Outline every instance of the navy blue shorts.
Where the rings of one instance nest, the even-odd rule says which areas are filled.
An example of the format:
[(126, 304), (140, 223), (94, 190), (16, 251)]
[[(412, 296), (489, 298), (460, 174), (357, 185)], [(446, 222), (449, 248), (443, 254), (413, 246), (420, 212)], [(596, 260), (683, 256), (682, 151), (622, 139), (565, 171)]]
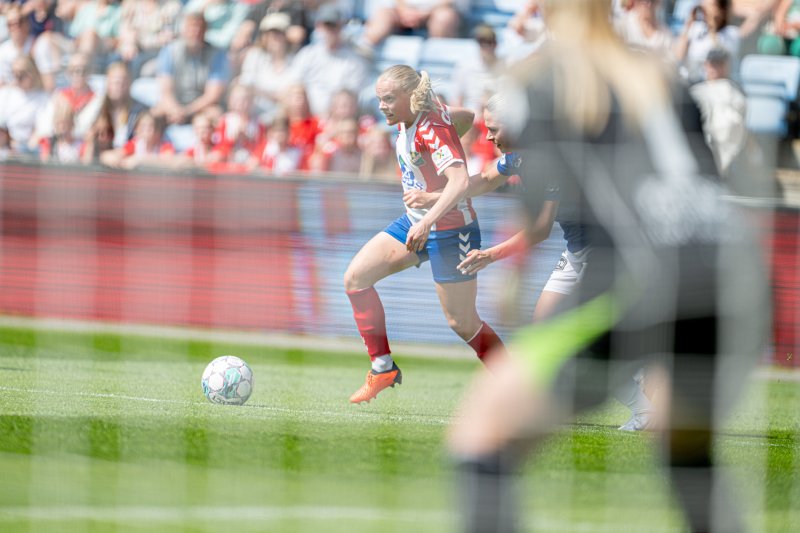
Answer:
[[(481, 237), (480, 228), (476, 220), (470, 224), (456, 229), (431, 232), (423, 250), (417, 252), (421, 263), (430, 260), (434, 280), (438, 283), (452, 283), (468, 281), (476, 278), (476, 274), (464, 275), (456, 268), (459, 263), (465, 259), (468, 252), (473, 249), (480, 249), (481, 243)], [(405, 213), (386, 227), (384, 231), (405, 245), (408, 232), (412, 224)]]

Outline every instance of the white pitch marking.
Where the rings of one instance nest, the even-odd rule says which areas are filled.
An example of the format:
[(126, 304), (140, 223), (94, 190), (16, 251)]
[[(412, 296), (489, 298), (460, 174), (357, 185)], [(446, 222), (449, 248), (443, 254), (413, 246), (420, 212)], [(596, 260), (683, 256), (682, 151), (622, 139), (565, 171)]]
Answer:
[[(320, 417), (326, 419), (336, 418), (343, 420), (354, 420), (358, 418), (369, 418), (381, 421), (412, 422), (435, 426), (447, 425), (452, 421), (448, 418), (426, 416), (413, 413), (402, 415), (369, 412), (359, 406), (350, 406), (349, 412), (336, 411), (306, 410), (267, 406), (262, 404), (252, 404), (238, 407), (242, 409), (252, 409), (274, 413), (311, 417)], [(187, 405), (206, 404), (206, 401), (175, 400), (143, 397), (109, 393), (97, 393), (73, 391), (61, 391), (0, 386), (0, 391), (16, 392), (30, 394), (54, 395), (112, 399), (181, 405)]]
[(107, 507), (76, 505), (58, 505), (56, 506), (14, 507), (0, 507), (0, 522), (5, 518), (17, 519), (21, 518), (50, 521), (91, 520), (127, 522), (133, 521), (152, 522), (183, 522), (188, 520), (205, 521), (222, 520), (226, 522), (239, 521), (301, 519), (324, 520), (354, 520), (372, 521), (383, 520), (413, 522), (445, 522), (454, 520), (455, 516), (446, 512), (413, 510), (405, 511), (383, 510), (370, 507), (294, 506), (287, 507), (267, 506), (201, 506), (177, 507), (155, 506), (131, 506)]
[[(77, 505), (58, 505), (52, 506), (0, 507), (0, 521), (24, 519), (57, 522), (94, 520), (110, 522), (183, 523), (190, 521), (210, 522), (223, 520), (227, 523), (238, 522), (269, 521), (293, 519), (300, 520), (356, 520), (368, 522), (385, 520), (415, 524), (454, 524), (459, 516), (451, 512), (415, 510), (408, 511), (379, 509), (372, 507), (296, 506), (279, 507), (275, 506), (190, 506), (184, 507), (152, 506), (130, 506), (108, 507)], [(534, 513), (523, 522), (538, 529), (553, 530), (567, 530), (579, 533), (595, 533), (618, 532), (620, 524), (614, 523), (574, 522), (538, 516)], [(672, 527), (651, 525), (647, 529), (652, 532), (673, 531)]]

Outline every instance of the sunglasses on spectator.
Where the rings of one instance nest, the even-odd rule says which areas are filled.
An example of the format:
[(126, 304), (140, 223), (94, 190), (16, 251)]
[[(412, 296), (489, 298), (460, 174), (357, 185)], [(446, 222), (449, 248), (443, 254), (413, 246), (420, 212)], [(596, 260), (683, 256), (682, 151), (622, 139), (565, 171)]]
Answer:
[(21, 19), (18, 19), (14, 20), (7, 20), (5, 25), (9, 28), (15, 27), (19, 27), (23, 24), (23, 20)]
[(12, 71), (13, 76), (17, 79), (20, 80), (24, 78), (29, 77), (29, 73), (26, 71), (22, 70), (18, 70), (16, 71)]
[(493, 46), (497, 44), (496, 40), (488, 39), (477, 39), (478, 44), (482, 46)]

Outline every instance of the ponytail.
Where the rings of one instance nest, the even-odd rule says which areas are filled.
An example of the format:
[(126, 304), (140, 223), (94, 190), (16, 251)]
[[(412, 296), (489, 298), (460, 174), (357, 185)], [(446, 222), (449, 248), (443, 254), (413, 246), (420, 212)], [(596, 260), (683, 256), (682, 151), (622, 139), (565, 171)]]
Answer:
[(384, 70), (378, 79), (392, 80), (401, 88), (410, 95), (410, 110), (414, 113), (418, 113), (434, 110), (436, 106), (435, 99), (432, 89), (432, 84), (429, 75), (426, 71), (420, 71), (418, 72), (411, 67), (406, 65), (395, 65)]

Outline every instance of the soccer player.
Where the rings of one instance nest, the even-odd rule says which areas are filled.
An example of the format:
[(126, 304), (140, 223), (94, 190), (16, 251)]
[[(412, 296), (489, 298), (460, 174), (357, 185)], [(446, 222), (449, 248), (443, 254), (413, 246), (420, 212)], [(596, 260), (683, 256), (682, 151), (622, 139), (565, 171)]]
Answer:
[[(508, 239), (489, 248), (471, 250), (457, 268), (466, 274), (474, 274), (495, 261), (524, 252), (549, 237), (553, 223), (557, 221), (561, 226), (566, 243), (566, 247), (546, 284), (543, 288), (534, 311), (533, 321), (543, 320), (554, 313), (557, 307), (566, 296), (574, 292), (583, 275), (591, 253), (584, 226), (577, 215), (575, 202), (569, 198), (562, 202), (558, 181), (554, 176), (545, 176), (545, 182), (528, 185), (542, 188), (542, 200), (541, 207), (527, 228)], [(503, 155), (494, 166), (477, 175), (471, 176), (466, 196), (474, 197), (494, 190), (502, 185), (516, 172), (521, 164), (521, 157), (513, 151), (513, 138), (507, 125), (513, 124), (515, 115), (519, 112), (510, 99), (496, 93), (487, 101), (484, 111), (484, 119), (487, 129), (487, 140), (491, 141)], [(630, 419), (618, 429), (627, 431), (640, 431), (646, 429), (650, 423), (652, 407), (640, 384), (644, 375), (640, 372), (631, 380), (615, 391), (616, 398), (632, 411)], [(404, 194), (404, 202), (411, 207), (430, 207), (438, 198), (441, 193), (410, 190)]]
[(344, 276), (344, 285), (352, 306), (356, 323), (372, 362), (364, 385), (349, 398), (354, 403), (369, 401), (385, 388), (401, 383), (402, 373), (392, 358), (386, 332), (384, 309), (374, 284), (385, 277), (430, 260), (437, 294), (450, 327), (476, 351), (482, 361), (492, 348), (503, 344), (492, 328), (480, 319), (476, 309), (477, 281), (475, 274), (467, 274), (456, 268), (470, 249), (480, 248), (480, 228), (470, 200), (463, 196), (470, 182), (458, 131), (446, 107), (440, 104), (433, 93), (429, 76), (406, 65), (396, 65), (383, 71), (376, 82), (376, 94), (387, 124), (398, 127), (396, 150), (404, 191), (415, 189), (433, 191), (442, 189), (440, 197), (431, 208), (406, 208), (406, 212), (365, 244), (352, 260)]
[[(494, 362), (491, 374), (479, 375), (461, 405), (449, 434), (449, 447), (460, 466), (465, 531), (513, 532), (518, 530), (513, 477), (524, 455), (548, 435), (554, 424), (605, 401), (615, 384), (628, 380), (644, 360), (656, 359), (668, 373), (669, 404), (663, 432), (664, 457), (691, 531), (742, 531), (743, 523), (715, 476), (712, 446), (715, 427), (740, 394), (749, 368), (758, 360), (765, 337), (769, 290), (757, 243), (738, 209), (726, 200), (701, 131), (699, 115), (686, 90), (665, 77), (661, 66), (646, 56), (629, 51), (612, 28), (608, 0), (542, 0), (552, 41), (516, 70), (525, 105), (517, 115), (525, 117), (513, 134), (522, 156), (521, 177), (533, 184), (549, 176), (557, 177), (562, 194), (576, 198), (577, 214), (592, 245), (591, 262), (578, 286), (549, 318), (521, 329), (507, 356)], [(529, 215), (537, 213), (543, 194), (530, 186), (523, 195)], [(688, 130), (678, 113), (695, 114), (695, 129)]]

